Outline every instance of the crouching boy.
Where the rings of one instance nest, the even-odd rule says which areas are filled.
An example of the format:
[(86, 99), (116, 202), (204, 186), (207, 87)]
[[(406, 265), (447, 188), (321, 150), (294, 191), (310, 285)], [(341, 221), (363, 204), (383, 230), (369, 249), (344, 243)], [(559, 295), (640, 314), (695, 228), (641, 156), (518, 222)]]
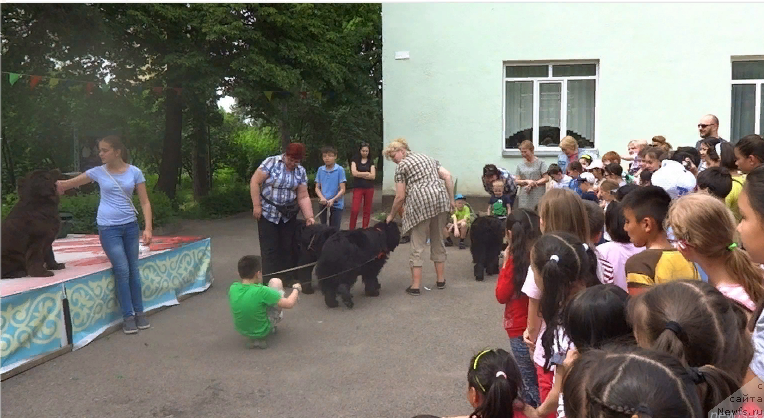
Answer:
[(291, 309), (296, 305), (299, 292), (301, 288), (300, 284), (293, 285), (293, 290), (288, 297), (284, 297), (283, 285), (280, 279), (274, 278), (269, 281), (268, 286), (263, 285), (261, 256), (248, 255), (241, 258), (238, 263), (238, 271), (242, 281), (231, 284), (229, 291), (229, 300), (235, 328), (239, 333), (251, 339), (246, 346), (250, 348), (267, 348), (266, 337), (272, 333), (276, 333), (276, 326), (283, 317), (282, 309)]

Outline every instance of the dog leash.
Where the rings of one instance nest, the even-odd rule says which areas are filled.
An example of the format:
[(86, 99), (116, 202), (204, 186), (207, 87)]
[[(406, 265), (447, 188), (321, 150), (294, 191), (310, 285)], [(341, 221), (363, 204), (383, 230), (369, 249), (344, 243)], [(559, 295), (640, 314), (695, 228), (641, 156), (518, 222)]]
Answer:
[[(373, 261), (381, 258), (381, 254), (382, 255), (386, 253), (382, 253), (357, 266), (343, 271), (317, 280), (319, 282), (350, 272), (359, 268)], [(296, 267), (279, 271), (274, 273), (264, 274), (263, 278), (281, 274), (282, 273), (288, 272), (314, 266), (317, 262), (311, 263)], [(313, 280), (305, 282), (297, 282), (301, 284), (311, 283)]]

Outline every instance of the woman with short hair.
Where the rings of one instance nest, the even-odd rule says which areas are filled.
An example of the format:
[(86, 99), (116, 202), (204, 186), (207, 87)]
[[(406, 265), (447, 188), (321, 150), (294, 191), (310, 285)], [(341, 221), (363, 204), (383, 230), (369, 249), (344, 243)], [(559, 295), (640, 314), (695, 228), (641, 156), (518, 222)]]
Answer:
[(579, 160), (579, 147), (577, 142), (575, 138), (571, 136), (565, 136), (560, 142), (559, 147), (562, 152), (558, 156), (558, 165), (564, 174), (566, 172), (566, 168), (570, 163), (575, 162)]
[[(300, 143), (290, 143), (283, 154), (266, 158), (256, 170), (251, 179), (250, 190), (253, 207), (253, 216), (257, 220), (260, 248), (263, 264), (263, 274), (269, 274), (296, 266), (298, 254), (294, 254), (293, 240), (297, 226), (296, 216), (301, 211), (308, 226), (315, 222), (307, 185), (307, 174), (305, 168), (300, 165), (305, 156), (305, 146)], [(304, 293), (314, 293), (309, 284), (305, 284)], [(294, 271), (284, 274), (294, 282)]]
[(421, 257), (428, 238), (430, 242), (431, 259), (434, 263), (437, 276), (436, 286), (440, 289), (445, 288), (444, 267), (447, 256), (445, 247), (441, 234), (447, 222), (449, 213), (455, 209), (454, 190), (451, 174), (433, 158), (411, 151), (405, 139), (400, 138), (391, 142), (385, 150), (385, 156), (397, 164), (395, 175), (395, 198), (387, 219), (388, 223), (392, 221), (401, 208), (405, 204), (405, 215), (403, 219), (402, 234), (411, 231), (411, 246), (410, 265), (413, 283), (405, 291), (412, 296), (420, 296), (420, 291), (423, 261)]

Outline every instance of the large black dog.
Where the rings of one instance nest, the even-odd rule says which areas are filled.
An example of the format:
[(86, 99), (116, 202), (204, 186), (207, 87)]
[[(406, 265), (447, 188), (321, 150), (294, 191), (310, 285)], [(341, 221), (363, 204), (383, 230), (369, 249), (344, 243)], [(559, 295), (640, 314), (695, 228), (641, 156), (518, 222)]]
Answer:
[[(322, 252), (323, 247), (329, 237), (330, 237), (339, 231), (337, 229), (327, 225), (317, 224), (306, 226), (304, 220), (298, 220), (299, 223), (295, 233), (294, 243), (296, 247), (295, 250), (298, 255), (297, 262), (297, 266), (302, 266), (317, 262)], [(311, 281), (313, 267), (303, 268), (296, 272), (297, 281), (301, 283), (303, 293), (308, 294), (313, 294), (314, 290)]]
[(333, 308), (338, 307), (337, 294), (341, 296), (344, 304), (351, 309), (354, 305), (350, 290), (357, 280), (358, 275), (362, 276), (367, 296), (374, 297), (379, 295), (380, 285), (378, 279), (378, 275), (387, 260), (389, 253), (395, 250), (400, 241), (400, 229), (395, 222), (388, 223), (380, 222), (370, 228), (340, 231), (328, 237), (324, 244), (316, 266), (315, 272), (327, 306)]
[(474, 220), (470, 229), (470, 236), (471, 244), (470, 249), (473, 257), (474, 267), (474, 273), (476, 281), (482, 281), (485, 274), (491, 275), (499, 273), (499, 256), (503, 248), (503, 240), (505, 235), (506, 221), (493, 216), (482, 216)]

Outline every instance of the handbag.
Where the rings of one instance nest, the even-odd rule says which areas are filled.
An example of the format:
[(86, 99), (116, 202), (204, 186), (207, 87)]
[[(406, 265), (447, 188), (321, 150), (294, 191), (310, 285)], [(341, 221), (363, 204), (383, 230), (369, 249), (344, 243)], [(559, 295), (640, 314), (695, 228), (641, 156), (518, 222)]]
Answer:
[(134, 205), (131, 198), (130, 198), (124, 190), (112, 175), (106, 170), (104, 166), (100, 166), (106, 174), (111, 178), (122, 192), (124, 196), (128, 201), (136, 216), (138, 215), (138, 211)]

